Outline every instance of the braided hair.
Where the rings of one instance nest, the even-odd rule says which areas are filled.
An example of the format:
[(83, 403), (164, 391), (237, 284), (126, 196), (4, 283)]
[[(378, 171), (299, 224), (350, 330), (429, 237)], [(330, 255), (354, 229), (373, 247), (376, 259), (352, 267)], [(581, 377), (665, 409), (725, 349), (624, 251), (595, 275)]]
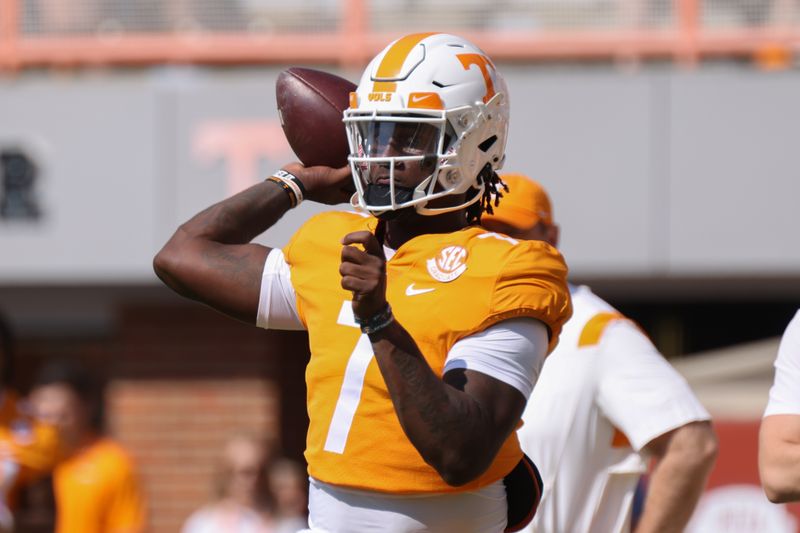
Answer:
[[(494, 211), (493, 207), (497, 207), (504, 192), (509, 192), (508, 187), (488, 162), (479, 173), (477, 179), (479, 185), (484, 184), (482, 196), (478, 201), (470, 205), (466, 209), (467, 225), (475, 225), (480, 224), (481, 216), (485, 212), (491, 215)], [(470, 199), (479, 193), (479, 189), (472, 189)]]

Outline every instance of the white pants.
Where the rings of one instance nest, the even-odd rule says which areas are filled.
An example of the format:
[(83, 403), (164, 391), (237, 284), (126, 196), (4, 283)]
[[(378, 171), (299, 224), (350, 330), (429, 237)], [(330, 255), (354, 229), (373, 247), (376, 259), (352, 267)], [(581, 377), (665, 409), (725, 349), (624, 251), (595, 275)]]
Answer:
[(339, 487), (310, 478), (309, 497), (309, 531), (316, 533), (350, 533), (373, 532), (400, 533), (502, 533), (506, 527), (507, 515), (506, 493), (502, 480), (472, 492), (425, 495), (394, 495)]

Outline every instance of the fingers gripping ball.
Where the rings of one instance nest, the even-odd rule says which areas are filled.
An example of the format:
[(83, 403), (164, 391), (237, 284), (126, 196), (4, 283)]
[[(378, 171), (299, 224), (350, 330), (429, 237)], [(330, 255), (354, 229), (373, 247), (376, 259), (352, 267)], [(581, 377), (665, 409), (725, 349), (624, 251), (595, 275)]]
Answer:
[(325, 166), (339, 168), (346, 165), (349, 151), (344, 123), (342, 121), (344, 110), (349, 107), (349, 93), (356, 90), (356, 85), (341, 77), (321, 71), (305, 68), (293, 67), (282, 72), (278, 77), (276, 84), (276, 97), (280, 119), (287, 141), (304, 166)]

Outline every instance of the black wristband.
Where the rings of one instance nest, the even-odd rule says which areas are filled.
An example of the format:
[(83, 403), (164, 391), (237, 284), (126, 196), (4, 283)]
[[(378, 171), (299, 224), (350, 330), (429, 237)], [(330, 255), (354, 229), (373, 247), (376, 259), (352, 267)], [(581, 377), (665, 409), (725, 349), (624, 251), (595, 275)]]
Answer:
[(360, 319), (355, 316), (355, 321), (360, 327), (362, 333), (367, 335), (378, 332), (391, 324), (394, 320), (392, 310), (389, 304), (387, 303), (384, 309), (367, 319)]

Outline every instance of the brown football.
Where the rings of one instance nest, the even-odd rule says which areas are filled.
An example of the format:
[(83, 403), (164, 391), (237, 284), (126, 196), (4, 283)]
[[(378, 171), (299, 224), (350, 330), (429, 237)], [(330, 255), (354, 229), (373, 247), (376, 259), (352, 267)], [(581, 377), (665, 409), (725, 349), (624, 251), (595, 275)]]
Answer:
[(280, 120), (289, 144), (301, 162), (306, 166), (315, 166), (320, 165), (338, 168), (346, 165), (349, 151), (345, 127), (342, 121), (344, 111), (349, 105), (349, 95), (357, 86), (348, 80), (326, 72), (307, 68), (293, 67), (280, 73), (276, 82), (276, 97)]

